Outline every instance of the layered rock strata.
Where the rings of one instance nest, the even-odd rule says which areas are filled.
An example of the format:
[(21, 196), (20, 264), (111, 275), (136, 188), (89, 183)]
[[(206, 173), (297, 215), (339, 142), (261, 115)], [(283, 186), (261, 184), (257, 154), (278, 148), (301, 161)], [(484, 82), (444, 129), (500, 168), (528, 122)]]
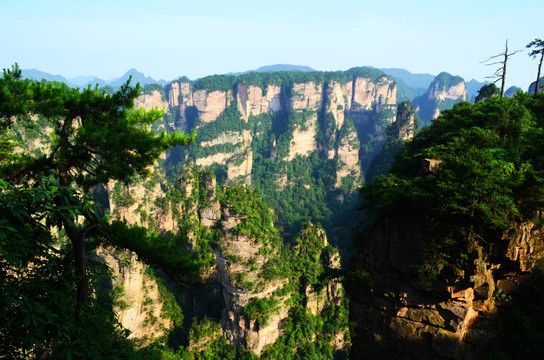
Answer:
[[(292, 161), (296, 156), (307, 157), (317, 150), (329, 159), (337, 158), (337, 187), (341, 186), (341, 179), (347, 176), (361, 178), (361, 163), (355, 160), (359, 155), (360, 144), (372, 141), (384, 142), (386, 126), (395, 120), (397, 85), (388, 77), (384, 75), (375, 79), (356, 77), (345, 83), (332, 80), (318, 83), (313, 81), (294, 83), (289, 86), (270, 84), (261, 87), (240, 82), (231, 90), (220, 90), (192, 89), (188, 82), (173, 82), (167, 88), (162, 101), (158, 94), (144, 95), (138, 100), (138, 106), (146, 108), (162, 107), (171, 115), (165, 117), (162, 129), (186, 131), (212, 125), (225, 111), (229, 106), (235, 106), (241, 115), (240, 118), (247, 123), (253, 118), (265, 114), (270, 115), (276, 121), (285, 122), (290, 114), (305, 112), (309, 115), (302, 124), (297, 124), (287, 129), (291, 141), (286, 155), (278, 160)], [(210, 155), (196, 156), (195, 160), (197, 164), (205, 166), (218, 165), (226, 166), (228, 180), (240, 183), (251, 184), (251, 176), (254, 156), (252, 146), (254, 139), (259, 133), (240, 129), (220, 132), (215, 142), (210, 139), (196, 144), (211, 151)], [(348, 141), (352, 146), (347, 146), (346, 137), (339, 139), (338, 134), (344, 125), (345, 118), (351, 118), (357, 129)], [(228, 151), (213, 151), (212, 147), (228, 142), (235, 146)], [(319, 129), (325, 127), (325, 140), (329, 145), (324, 144)]]
[(503, 235), (503, 245), (492, 250), (493, 256), (477, 260), (468, 281), (450, 282), (442, 280), (427, 286), (418, 281), (412, 270), (413, 259), (417, 259), (421, 246), (421, 241), (418, 237), (417, 227), (407, 228), (405, 224), (382, 224), (368, 244), (354, 257), (351, 267), (350, 293), (351, 297), (350, 310), (351, 320), (358, 323), (352, 353), (354, 359), (364, 355), (373, 358), (396, 359), (474, 359), (486, 357), (496, 336), (492, 325), (487, 323), (503, 300), (495, 294), (512, 294), (523, 289), (523, 280), (527, 279), (536, 262), (544, 256), (544, 242), (541, 229), (533, 224), (517, 224)]

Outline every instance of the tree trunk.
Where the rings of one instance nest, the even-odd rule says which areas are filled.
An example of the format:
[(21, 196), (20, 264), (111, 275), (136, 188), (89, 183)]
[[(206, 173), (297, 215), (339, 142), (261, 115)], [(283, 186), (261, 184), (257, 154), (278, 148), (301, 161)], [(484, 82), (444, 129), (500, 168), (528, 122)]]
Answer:
[(538, 70), (537, 78), (535, 86), (535, 95), (538, 94), (540, 80), (541, 70), (542, 65), (544, 57), (544, 50), (543, 48)]
[(69, 224), (64, 224), (65, 230), (73, 245), (75, 266), (75, 272), (77, 281), (76, 286), (77, 291), (76, 314), (76, 318), (79, 318), (81, 311), (88, 305), (89, 295), (86, 270), (86, 260), (85, 239), (77, 228)]
[(504, 57), (503, 68), (502, 76), (501, 89), (500, 98), (503, 98), (504, 94), (505, 83), (507, 66), (508, 54), (508, 39), (506, 42)]
[[(85, 238), (82, 232), (78, 229), (76, 225), (71, 224), (68, 220), (64, 220), (63, 223), (66, 233), (73, 246), (76, 280), (76, 320), (79, 322), (82, 313), (88, 305), (89, 295), (86, 270), (86, 261)], [(68, 171), (62, 170), (59, 173), (59, 181), (60, 185), (65, 187), (69, 186)], [(78, 219), (73, 219), (74, 223)]]

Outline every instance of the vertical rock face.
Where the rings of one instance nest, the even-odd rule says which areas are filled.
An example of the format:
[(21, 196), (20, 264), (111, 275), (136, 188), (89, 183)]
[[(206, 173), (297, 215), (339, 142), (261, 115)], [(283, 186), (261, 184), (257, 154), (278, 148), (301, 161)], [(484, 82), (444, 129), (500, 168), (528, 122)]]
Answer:
[(209, 92), (205, 90), (197, 90), (193, 92), (193, 102), (198, 112), (199, 117), (202, 122), (206, 123), (215, 121), (221, 113), (225, 110), (232, 99), (232, 92), (216, 91)]
[(281, 86), (275, 85), (268, 85), (265, 89), (252, 85), (247, 86), (243, 83), (237, 83), (237, 105), (239, 110), (242, 114), (243, 118), (247, 122), (250, 116), (257, 116), (263, 114), (275, 114), (282, 110), (281, 99)]
[(168, 108), (169, 102), (165, 100), (163, 94), (157, 90), (153, 90), (150, 94), (142, 94), (135, 102), (135, 109), (143, 108), (149, 110), (157, 108), (161, 110)]
[[(326, 283), (324, 287), (320, 289), (315, 289), (311, 284), (305, 285), (306, 306), (313, 315), (316, 315), (326, 307), (332, 304), (340, 305), (343, 295), (343, 288), (341, 283), (338, 279), (334, 279)], [(330, 270), (340, 270), (341, 266), (339, 253), (334, 249), (328, 248), (329, 244), (325, 232), (321, 229), (314, 228), (311, 224), (301, 235), (303, 237), (309, 233), (314, 232), (318, 240), (318, 244), (314, 250), (317, 250), (315, 262), (320, 262), (323, 267)], [(303, 251), (302, 247), (309, 245), (303, 243), (296, 247), (294, 251)]]
[[(335, 131), (342, 128), (347, 110), (352, 108), (351, 104), (353, 97), (353, 88), (352, 83), (343, 84), (333, 81), (327, 88), (327, 93), (326, 112), (332, 114), (335, 122), (335, 127), (332, 129)], [(397, 100), (392, 96), (390, 100)]]
[(96, 252), (96, 256), (112, 270), (112, 291), (114, 299), (113, 308), (119, 322), (124, 328), (130, 330), (129, 338), (140, 339), (144, 344), (151, 343), (154, 338), (159, 338), (172, 327), (173, 323), (168, 317), (163, 316), (162, 312), (164, 301), (161, 296), (157, 280), (147, 273), (148, 266), (143, 263), (134, 253), (128, 250), (117, 250), (110, 247), (100, 248)]
[[(280, 322), (288, 316), (288, 307), (282, 306), (289, 296), (277, 293), (289, 281), (285, 278), (280, 277), (267, 281), (263, 275), (267, 263), (280, 255), (281, 246), (276, 232), (272, 227), (269, 216), (261, 211), (262, 218), (249, 220), (249, 216), (255, 216), (256, 209), (241, 208), (235, 199), (242, 199), (251, 196), (252, 190), (240, 189), (226, 189), (226, 196), (232, 200), (221, 203), (222, 219), (219, 224), (223, 235), (220, 241), (220, 246), (216, 253), (219, 270), (219, 277), (225, 301), (225, 307), (222, 312), (220, 324), (227, 340), (231, 343), (237, 345), (245, 345), (247, 349), (257, 354), (261, 353), (265, 345), (274, 343), (280, 335)], [(275, 305), (267, 315), (266, 319), (253, 317), (248, 310), (251, 304), (260, 301), (269, 301)], [(252, 226), (261, 226), (265, 228), (269, 228), (270, 232), (263, 233), (250, 230)], [(249, 207), (262, 206), (254, 203)]]
[(179, 106), (180, 102), (181, 86), (181, 84), (177, 82), (172, 82), (169, 87), (167, 91), (168, 91), (167, 95), (169, 108), (170, 107), (175, 107)]
[(404, 102), (398, 106), (397, 116), (392, 129), (392, 134), (391, 134), (394, 138), (406, 141), (412, 139), (415, 133), (418, 128), (418, 121), (416, 113), (414, 108), (410, 102)]
[(411, 267), (422, 248), (416, 224), (394, 223), (382, 225), (375, 231), (372, 240), (361, 248), (352, 263), (349, 290), (351, 296), (350, 311), (351, 320), (357, 322), (356, 337), (352, 350), (352, 357), (357, 358), (363, 355), (388, 359), (473, 359), (485, 357), (499, 329), (487, 323), (500, 299), (493, 296), (498, 293), (512, 293), (519, 290), (524, 278), (533, 267), (536, 260), (542, 258), (543, 240), (541, 230), (532, 224), (515, 224), (502, 238), (507, 245), (493, 250), (494, 256), (486, 261), (482, 259), (476, 261), (469, 282), (449, 282), (442, 280), (425, 287), (416, 278)]
[(429, 99), (435, 99), (441, 101), (450, 99), (453, 100), (465, 101), (467, 92), (464, 80), (455, 85), (447, 86), (439, 81), (433, 81), (428, 91), (428, 95), (427, 95)]
[[(535, 81), (531, 83), (528, 89), (528, 93), (534, 94), (535, 93), (536, 85), (536, 81)], [(540, 93), (544, 91), (544, 77), (543, 77), (539, 79), (539, 86), (538, 93)]]
[[(362, 178), (361, 165), (359, 154), (360, 143), (356, 133), (356, 131), (348, 131), (342, 136), (338, 136), (337, 144), (338, 144), (335, 150), (335, 158), (337, 162), (336, 173), (336, 182), (335, 186), (340, 189), (343, 179), (347, 178), (360, 179)], [(356, 180), (349, 191), (351, 191), (358, 187), (358, 183)]]
[(312, 113), (307, 117), (302, 125), (297, 125), (293, 131), (288, 153), (287, 161), (292, 161), (296, 156), (308, 157), (313, 151), (317, 150), (317, 143), (316, 139), (317, 131), (317, 113)]
[(161, 232), (176, 232), (178, 228), (178, 223), (172, 213), (172, 208), (163, 208), (157, 205), (156, 199), (165, 195), (161, 188), (161, 183), (165, 183), (164, 174), (161, 178), (156, 178), (146, 183), (142, 181), (128, 186), (112, 180), (107, 184), (107, 188), (109, 195), (109, 210), (113, 220), (125, 220), (128, 224), (142, 226)]
[(253, 162), (253, 155), (251, 148), (252, 137), (249, 130), (241, 130), (240, 132), (236, 131), (228, 131), (220, 134), (211, 140), (200, 142), (200, 146), (204, 148), (212, 148), (219, 145), (230, 144), (234, 145), (234, 149), (229, 152), (220, 152), (204, 157), (197, 158), (195, 162), (200, 166), (210, 166), (214, 164), (226, 165), (227, 169), (227, 178), (231, 180), (239, 179), (239, 182), (249, 185), (251, 184), (251, 174)]
[[(393, 121), (396, 108), (396, 84), (389, 77), (382, 75), (373, 79), (360, 76), (347, 80), (313, 80), (270, 83), (259, 86), (239, 81), (229, 90), (192, 89), (190, 83), (179, 81), (173, 82), (167, 87), (162, 99), (154, 92), (152, 97), (144, 94), (139, 101), (139, 106), (150, 108), (156, 106), (166, 109), (169, 115), (165, 117), (165, 124), (157, 127), (161, 129), (189, 131), (196, 128), (199, 134), (217, 127), (217, 140), (207, 139), (195, 145), (210, 149), (192, 156), (197, 164), (204, 166), (220, 165), (226, 167), (228, 180), (237, 183), (251, 184), (254, 154), (253, 144), (255, 137), (265, 132), (268, 137), (274, 132), (278, 135), (278, 129), (290, 138), (288, 151), (279, 157), (278, 161), (293, 161), (297, 156), (306, 157), (317, 151), (320, 155), (337, 162), (337, 187), (340, 187), (342, 177), (355, 177), (355, 183), (360, 183), (362, 163), (355, 158), (371, 156), (360, 153), (360, 145), (372, 141), (376, 148), (384, 141), (384, 128)], [(247, 125), (228, 125), (229, 131), (220, 130), (226, 125), (214, 125), (232, 105), (239, 113), (241, 118)], [(274, 124), (259, 130), (253, 130), (255, 119), (265, 115), (270, 116)], [(347, 118), (354, 123), (353, 134), (339, 134)], [(293, 116), (304, 113), (304, 122), (293, 122)], [(231, 142), (234, 147), (217, 146)]]
[(365, 78), (356, 78), (353, 84), (353, 98), (352, 111), (371, 110), (374, 105), (379, 112), (386, 105), (396, 105), (396, 97), (397, 87), (393, 80), (386, 77), (382, 77), (375, 82)]
[(322, 102), (322, 95), (323, 85), (312, 82), (305, 83), (295, 83), (291, 89), (290, 104), (291, 111), (300, 111), (304, 110), (313, 111), (317, 111), (321, 108)]

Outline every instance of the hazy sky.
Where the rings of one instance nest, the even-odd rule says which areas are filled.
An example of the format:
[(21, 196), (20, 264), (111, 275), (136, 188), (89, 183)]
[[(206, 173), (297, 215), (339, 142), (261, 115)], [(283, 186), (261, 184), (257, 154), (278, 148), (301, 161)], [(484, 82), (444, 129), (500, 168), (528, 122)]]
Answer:
[[(193, 79), (207, 75), (248, 70), (265, 65), (283, 63), (309, 66), (318, 70), (345, 70), (354, 66), (395, 67), (404, 68), (412, 72), (437, 74), (443, 70), (469, 80), (473, 78), (482, 81), (498, 67), (487, 67), (480, 62), (503, 51), (507, 39), (512, 50), (521, 49), (534, 38), (544, 38), (544, 1), (540, 0), (458, 0), (454, 1), (360, 0), (277, 0), (273, 1), (245, 0), (180, 0), (126, 1), (104, 0), (81, 1), (67, 0), (0, 0), (0, 68), (7, 68), (17, 61), (21, 68), (33, 68), (70, 78), (80, 75), (92, 75), (107, 79), (122, 76), (129, 68), (135, 68), (153, 78), (169, 80), (185, 75)], [(524, 53), (514, 55), (509, 62), (507, 84), (520, 86), (525, 90), (536, 78), (537, 62)]]

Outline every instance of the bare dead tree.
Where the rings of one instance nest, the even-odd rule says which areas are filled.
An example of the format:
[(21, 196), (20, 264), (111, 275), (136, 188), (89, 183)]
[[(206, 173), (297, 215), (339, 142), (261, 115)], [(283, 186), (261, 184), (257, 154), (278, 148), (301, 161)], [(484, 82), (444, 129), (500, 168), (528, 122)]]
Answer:
[[(501, 82), (500, 95), (501, 99), (504, 95), (505, 83), (507, 66), (508, 58), (513, 55), (524, 50), (516, 50), (510, 53), (508, 49), (508, 40), (506, 40), (505, 48), (504, 52), (502, 52), (494, 56), (493, 56), (482, 62), (487, 66), (500, 65), (497, 69), (493, 75), (487, 77), (485, 78), (496, 79), (493, 84), (497, 83), (500, 79)], [(502, 58), (502, 60), (494, 62), (488, 63), (491, 61), (498, 58)]]
[(531, 57), (534, 59), (540, 54), (540, 60), (539, 64), (538, 69), (536, 84), (534, 93), (537, 94), (539, 89), (540, 78), (542, 65), (544, 57), (544, 41), (541, 39), (537, 38), (529, 43), (529, 44), (525, 47), (529, 49), (533, 48), (529, 55)]

